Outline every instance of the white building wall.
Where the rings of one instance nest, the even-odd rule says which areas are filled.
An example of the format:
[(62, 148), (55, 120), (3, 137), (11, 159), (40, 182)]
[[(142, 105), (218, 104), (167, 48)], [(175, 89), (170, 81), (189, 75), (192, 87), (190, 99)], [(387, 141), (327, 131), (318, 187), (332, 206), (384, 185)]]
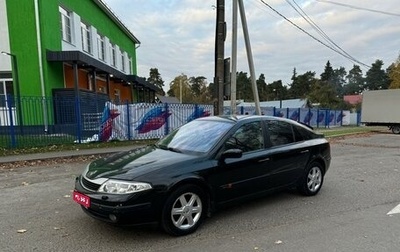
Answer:
[[(86, 53), (88, 53), (83, 51), (82, 45), (81, 26), (81, 18), (76, 12), (71, 12), (71, 43), (65, 42), (67, 41), (62, 40), (62, 51), (80, 51)], [(122, 72), (123, 66), (122, 68), (121, 52), (117, 43), (116, 45), (116, 66), (112, 66), (112, 62), (110, 46), (111, 40), (107, 37), (105, 37), (105, 56), (104, 63)], [(96, 27), (90, 26), (91, 36), (91, 51), (88, 55), (98, 60), (99, 60), (98, 53), (99, 48), (97, 42), (97, 31)], [(127, 52), (124, 51), (125, 59), (124, 68), (125, 66), (125, 74), (131, 74), (131, 70), (129, 67), (129, 58)], [(6, 0), (0, 0), (1, 2)]]
[(119, 69), (121, 69), (121, 62), (120, 49), (118, 45), (116, 45), (116, 64), (114, 68)]
[[(0, 52), (2, 51), (6, 52), (10, 52), (9, 36), (8, 27), (6, 8), (6, 5), (5, 0), (0, 0)], [(7, 55), (0, 54), (0, 72), (11, 72), (11, 57)]]
[(111, 65), (111, 57), (110, 59), (111, 55), (110, 57), (111, 54), (109, 46), (110, 42), (109, 38), (107, 37), (105, 37), (105, 57), (104, 62), (109, 65)]

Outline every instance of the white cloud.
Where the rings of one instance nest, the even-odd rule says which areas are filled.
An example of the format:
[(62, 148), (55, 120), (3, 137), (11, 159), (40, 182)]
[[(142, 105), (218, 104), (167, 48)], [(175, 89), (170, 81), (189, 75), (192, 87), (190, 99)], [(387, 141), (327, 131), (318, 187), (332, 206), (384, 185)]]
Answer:
[[(207, 0), (203, 1), (193, 0), (178, 1), (150, 0), (104, 0), (142, 43), (137, 51), (138, 75), (147, 78), (150, 68), (158, 68), (167, 88), (174, 77), (183, 73), (189, 76), (204, 76), (212, 83), (214, 72), (215, 18), (215, 9), (216, 1)], [(344, 66), (348, 72), (354, 63), (324, 46), (290, 24), (258, 0), (244, 0), (257, 78), (263, 72), (268, 83), (280, 79), (285, 83), (290, 82), (294, 67), (300, 75), (307, 71), (315, 71), (318, 77), (329, 59), (334, 68)], [(400, 17), (351, 8), (318, 1), (297, 0), (296, 2), (333, 41), (358, 60), (370, 66), (377, 59), (382, 59), (386, 68), (398, 57), (400, 49), (400, 28), (398, 24)], [(284, 0), (265, 1), (289, 19), (320, 40), (326, 43), (294, 9)], [(398, 1), (394, 0), (379, 1), (369, 0), (353, 0), (350, 5), (389, 12), (393, 12), (398, 9)], [(239, 16), (238, 53), (238, 71), (249, 72)], [(225, 57), (231, 57), (231, 1), (225, 1), (225, 16), (227, 24), (227, 36), (225, 48)], [(364, 73), (368, 70), (362, 67)]]

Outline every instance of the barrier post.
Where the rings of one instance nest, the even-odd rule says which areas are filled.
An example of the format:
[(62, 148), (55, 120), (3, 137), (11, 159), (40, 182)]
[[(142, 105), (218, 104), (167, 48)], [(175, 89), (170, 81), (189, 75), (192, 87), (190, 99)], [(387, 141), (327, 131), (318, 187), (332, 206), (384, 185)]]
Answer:
[(166, 114), (165, 123), (164, 132), (165, 132), (164, 134), (165, 136), (169, 134), (169, 117), (167, 117), (169, 107), (167, 102), (166, 104), (165, 102), (165, 110)]
[(129, 101), (127, 99), (126, 103), (127, 119), (126, 125), (127, 125), (128, 140), (132, 140), (131, 138), (131, 134), (130, 119)]
[(341, 120), (340, 125), (343, 126), (343, 110), (341, 110), (340, 117), (341, 115)]
[(13, 106), (13, 100), (11, 95), (7, 95), (7, 104), (9, 111), (9, 116), (10, 128), (11, 146), (13, 148), (15, 148), (17, 144), (15, 131), (14, 124), (14, 120), (12, 110)]
[(77, 129), (76, 127), (77, 137), (78, 143), (80, 144), (82, 143), (82, 139), (81, 118), (80, 100), (80, 98), (79, 96), (75, 98), (75, 109), (76, 121)]

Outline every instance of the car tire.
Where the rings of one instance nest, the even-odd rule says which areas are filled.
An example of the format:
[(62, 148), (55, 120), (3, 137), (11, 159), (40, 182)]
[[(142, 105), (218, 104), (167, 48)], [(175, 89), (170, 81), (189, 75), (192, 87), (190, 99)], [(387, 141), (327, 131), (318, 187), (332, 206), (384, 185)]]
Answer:
[(308, 196), (313, 196), (317, 194), (320, 190), (323, 184), (324, 178), (324, 171), (321, 164), (317, 162), (313, 162), (309, 164), (305, 170), (303, 175), (299, 182), (298, 187), (298, 189), (303, 195)]
[(392, 126), (392, 133), (396, 134), (400, 134), (400, 125), (394, 125), (396, 126)]
[(161, 221), (161, 226), (169, 235), (180, 236), (189, 234), (195, 231), (201, 224), (206, 214), (207, 204), (205, 193), (200, 187), (193, 185), (184, 185), (172, 192), (167, 199), (162, 212)]

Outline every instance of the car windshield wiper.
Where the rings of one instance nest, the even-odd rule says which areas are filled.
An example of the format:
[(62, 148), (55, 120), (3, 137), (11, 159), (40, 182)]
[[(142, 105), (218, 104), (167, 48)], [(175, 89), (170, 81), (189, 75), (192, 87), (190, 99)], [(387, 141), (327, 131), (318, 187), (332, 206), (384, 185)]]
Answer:
[(154, 144), (156, 145), (154, 146), (160, 149), (167, 150), (179, 153), (183, 153), (182, 152), (180, 149), (172, 147), (169, 147), (165, 145)]
[(172, 147), (168, 147), (168, 150), (179, 153), (181, 153), (183, 152), (179, 149)]

